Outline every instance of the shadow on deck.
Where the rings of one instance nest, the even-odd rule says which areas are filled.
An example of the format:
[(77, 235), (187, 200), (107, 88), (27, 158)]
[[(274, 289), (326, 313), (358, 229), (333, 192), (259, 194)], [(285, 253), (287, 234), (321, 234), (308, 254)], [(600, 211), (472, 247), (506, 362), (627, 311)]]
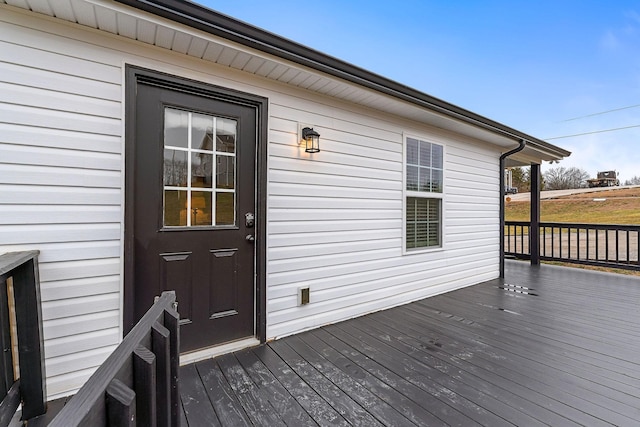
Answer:
[(640, 425), (640, 279), (631, 277), (553, 266), (531, 267), (523, 262), (507, 261), (506, 279), (489, 282), (289, 337), (262, 346), (181, 367), (182, 426), (374, 425), (535, 426), (539, 425), (570, 426)]

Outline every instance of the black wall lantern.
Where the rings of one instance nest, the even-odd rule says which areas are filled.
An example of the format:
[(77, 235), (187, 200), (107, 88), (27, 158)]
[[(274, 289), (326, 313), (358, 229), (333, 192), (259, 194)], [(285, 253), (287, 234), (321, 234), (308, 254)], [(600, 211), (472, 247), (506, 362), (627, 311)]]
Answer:
[(309, 127), (304, 127), (301, 132), (301, 143), (305, 143), (305, 152), (310, 153), (315, 153), (320, 152), (319, 144), (319, 140), (320, 134)]

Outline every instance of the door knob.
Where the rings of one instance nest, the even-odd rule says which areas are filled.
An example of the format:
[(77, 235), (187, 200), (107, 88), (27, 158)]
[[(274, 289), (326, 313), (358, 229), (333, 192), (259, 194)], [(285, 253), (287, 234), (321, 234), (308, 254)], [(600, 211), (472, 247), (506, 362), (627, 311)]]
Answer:
[(245, 240), (249, 242), (253, 242), (255, 241), (255, 237), (254, 236), (249, 234), (250, 235), (246, 235), (245, 239), (247, 239)]

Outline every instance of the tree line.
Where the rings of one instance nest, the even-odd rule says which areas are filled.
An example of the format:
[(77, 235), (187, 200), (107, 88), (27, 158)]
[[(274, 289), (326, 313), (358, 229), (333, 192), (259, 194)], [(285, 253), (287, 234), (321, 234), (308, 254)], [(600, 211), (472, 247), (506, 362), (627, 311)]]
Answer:
[[(546, 171), (542, 174), (541, 185), (543, 190), (555, 190), (585, 188), (588, 186), (587, 181), (590, 177), (589, 173), (583, 169), (575, 167), (567, 167), (557, 166)], [(519, 167), (511, 168), (513, 185), (520, 192), (526, 192), (530, 191), (530, 168)], [(628, 180), (624, 181), (624, 185), (640, 185), (640, 176), (635, 176)]]

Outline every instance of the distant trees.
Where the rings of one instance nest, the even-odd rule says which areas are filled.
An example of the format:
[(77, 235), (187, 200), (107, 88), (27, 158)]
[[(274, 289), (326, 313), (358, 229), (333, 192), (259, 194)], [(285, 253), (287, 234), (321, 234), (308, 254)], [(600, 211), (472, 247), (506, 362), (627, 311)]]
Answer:
[(585, 170), (575, 167), (571, 167), (567, 168), (563, 167), (556, 167), (548, 170), (543, 174), (545, 190), (555, 190), (568, 189), (581, 188), (586, 186), (586, 182), (590, 175)]
[(626, 180), (624, 185), (640, 185), (640, 177), (636, 176), (635, 176), (630, 179), (631, 180)]
[(530, 168), (514, 167), (511, 168), (512, 178), (512, 182), (513, 186), (517, 188), (519, 193), (530, 191), (529, 174)]

